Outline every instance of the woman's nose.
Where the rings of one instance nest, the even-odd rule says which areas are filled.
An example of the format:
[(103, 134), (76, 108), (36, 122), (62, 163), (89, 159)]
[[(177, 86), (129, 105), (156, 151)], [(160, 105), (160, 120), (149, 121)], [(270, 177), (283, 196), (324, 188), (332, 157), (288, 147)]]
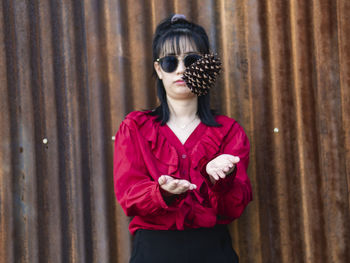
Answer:
[(176, 70), (176, 73), (179, 74), (183, 74), (185, 70), (185, 68), (184, 61), (182, 60), (180, 60), (178, 64), (178, 66)]

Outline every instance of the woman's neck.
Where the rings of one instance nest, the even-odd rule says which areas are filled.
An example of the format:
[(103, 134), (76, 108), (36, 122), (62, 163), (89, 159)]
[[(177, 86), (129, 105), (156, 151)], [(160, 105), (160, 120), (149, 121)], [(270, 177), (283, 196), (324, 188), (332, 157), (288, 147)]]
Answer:
[(197, 96), (193, 97), (186, 100), (177, 100), (168, 97), (167, 99), (170, 115), (169, 121), (173, 121), (178, 122), (179, 120), (181, 121), (185, 121), (189, 119), (193, 119), (196, 116), (198, 108), (198, 100)]

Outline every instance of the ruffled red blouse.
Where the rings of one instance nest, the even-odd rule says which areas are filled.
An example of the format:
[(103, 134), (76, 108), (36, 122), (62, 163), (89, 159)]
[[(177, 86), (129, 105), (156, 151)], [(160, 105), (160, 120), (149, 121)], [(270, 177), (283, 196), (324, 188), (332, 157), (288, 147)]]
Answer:
[[(149, 115), (145, 112), (136, 111), (129, 114), (121, 124), (116, 136), (114, 159), (114, 186), (116, 197), (127, 216), (133, 216), (128, 230), (133, 234), (138, 228), (157, 230), (182, 230), (190, 228), (212, 227), (218, 224), (227, 224), (240, 216), (247, 205), (252, 199), (252, 191), (250, 181), (246, 173), (249, 160), (249, 141), (243, 129), (235, 120), (223, 115), (216, 116), (216, 121), (222, 125), (221, 127), (210, 127), (200, 123), (183, 145), (167, 125), (161, 126), (159, 122), (155, 121), (156, 117)], [(207, 163), (220, 154), (229, 154), (240, 157), (240, 161), (232, 174), (212, 185), (205, 170)], [(162, 175), (169, 175), (175, 178), (185, 179), (197, 185), (197, 189), (181, 194), (169, 204), (164, 200), (157, 179)]]

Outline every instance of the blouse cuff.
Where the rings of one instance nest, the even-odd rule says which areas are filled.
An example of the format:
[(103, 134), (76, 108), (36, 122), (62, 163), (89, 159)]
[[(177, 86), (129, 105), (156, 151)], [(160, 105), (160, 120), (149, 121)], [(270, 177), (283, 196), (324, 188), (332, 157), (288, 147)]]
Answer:
[(156, 204), (159, 204), (161, 208), (166, 209), (168, 209), (169, 208), (165, 201), (164, 200), (161, 194), (159, 189), (160, 189), (159, 183), (158, 185), (157, 182), (151, 195), (153, 200)]
[[(162, 207), (167, 209), (170, 208), (178, 208), (182, 205), (187, 194), (187, 192), (180, 194), (172, 194), (163, 189), (157, 183), (157, 197), (159, 194), (160, 201), (162, 204)], [(164, 207), (163, 205), (164, 203), (165, 205)]]

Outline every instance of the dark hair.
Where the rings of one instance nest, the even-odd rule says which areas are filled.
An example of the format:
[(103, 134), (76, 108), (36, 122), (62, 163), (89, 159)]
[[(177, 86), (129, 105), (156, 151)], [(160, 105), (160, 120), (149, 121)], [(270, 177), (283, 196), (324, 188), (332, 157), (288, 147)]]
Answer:
[[(153, 62), (157, 60), (166, 42), (169, 41), (172, 48), (175, 52), (174, 53), (178, 54), (181, 52), (180, 47), (180, 39), (184, 37), (191, 40), (196, 46), (199, 52), (203, 54), (209, 53), (209, 42), (208, 37), (203, 27), (194, 23), (188, 21), (181, 15), (171, 15), (160, 23), (157, 27), (154, 35), (152, 48), (153, 50)], [(158, 116), (157, 121), (161, 122), (161, 125), (165, 125), (169, 118), (169, 108), (167, 103), (166, 92), (162, 80), (158, 78), (155, 69), (153, 69), (153, 74), (156, 78), (157, 90), (157, 95), (160, 101), (160, 106), (148, 113), (153, 116)], [(198, 96), (198, 109), (197, 113), (201, 121), (208, 126), (222, 126), (217, 123), (214, 117), (216, 112), (210, 109), (210, 91), (206, 95)]]

